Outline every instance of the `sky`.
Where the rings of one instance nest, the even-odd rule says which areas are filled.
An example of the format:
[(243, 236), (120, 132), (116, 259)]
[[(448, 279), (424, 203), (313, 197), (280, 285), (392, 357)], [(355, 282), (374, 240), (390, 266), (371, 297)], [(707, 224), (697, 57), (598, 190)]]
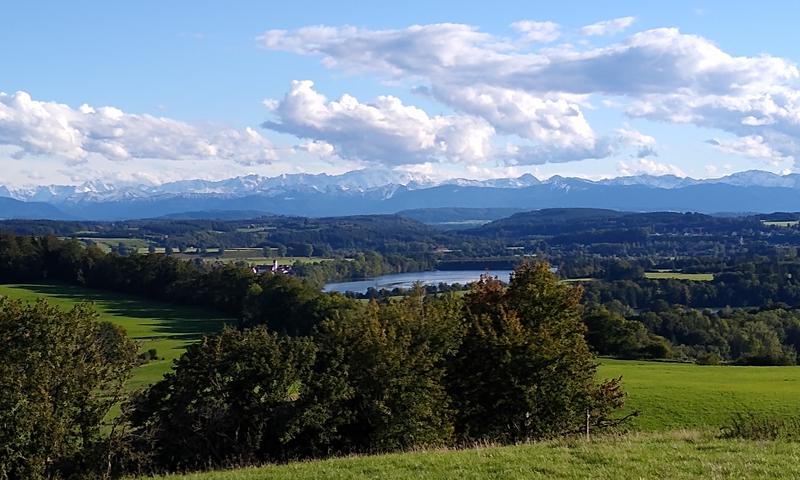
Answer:
[(673, 1), (669, 2), (495, 1), (312, 2), (230, 1), (45, 2), (30, 0), (3, 2), (0, 51), (0, 184), (15, 186), (88, 182), (157, 183), (193, 178), (218, 179), (250, 174), (337, 173), (360, 169), (404, 171), (437, 179), (510, 177), (530, 172), (541, 178), (557, 175), (596, 178), (642, 174), (714, 177), (751, 169), (795, 173), (800, 155), (800, 35), (795, 29), (800, 6), (786, 1)]

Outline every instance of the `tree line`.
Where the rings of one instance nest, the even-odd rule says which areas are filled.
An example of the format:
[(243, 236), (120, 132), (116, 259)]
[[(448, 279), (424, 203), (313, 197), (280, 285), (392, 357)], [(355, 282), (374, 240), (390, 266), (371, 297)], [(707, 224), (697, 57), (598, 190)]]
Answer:
[(0, 298), (0, 336), (8, 347), (0, 355), (0, 424), (14, 424), (14, 430), (0, 433), (0, 478), (108, 478), (129, 473), (179, 471), (363, 452), (380, 452), (424, 446), (446, 446), (478, 441), (510, 442), (576, 433), (590, 420), (593, 429), (613, 425), (613, 413), (625, 399), (618, 379), (596, 383), (596, 361), (584, 338), (585, 328), (581, 319), (580, 288), (560, 283), (544, 264), (520, 266), (508, 287), (489, 277), (480, 281), (464, 296), (427, 296), (420, 290), (396, 302), (361, 302), (304, 288), (299, 280), (273, 274), (250, 278), (241, 295), (241, 323), (191, 345), (164, 379), (128, 399), (109, 436), (99, 430), (102, 420), (133, 365), (130, 339), (96, 321), (84, 306), (64, 313), (42, 302), (31, 305)]

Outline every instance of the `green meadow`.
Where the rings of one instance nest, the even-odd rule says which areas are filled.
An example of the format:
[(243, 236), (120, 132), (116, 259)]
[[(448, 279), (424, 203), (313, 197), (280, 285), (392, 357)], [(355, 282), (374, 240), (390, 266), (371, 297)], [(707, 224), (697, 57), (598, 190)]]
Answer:
[(433, 480), (524, 479), (727, 479), (731, 478), (772, 479), (800, 477), (800, 443), (722, 440), (707, 432), (680, 431), (676, 432), (646, 433), (601, 437), (591, 441), (575, 438), (504, 447), (481, 446), (457, 450), (436, 450), (369, 456), (359, 456), (223, 471), (159, 477), (165, 480), (298, 480), (324, 479), (345, 480), (380, 479), (392, 480), (429, 479)]
[(603, 359), (599, 371), (601, 377), (606, 378), (622, 376), (624, 388), (628, 395), (624, 414), (639, 410), (639, 416), (631, 420), (631, 428), (648, 431), (657, 431), (677, 429), (718, 429), (737, 413), (756, 412), (771, 416), (800, 415), (800, 366), (771, 367), (719, 366), (702, 366), (678, 363), (630, 361)]
[(657, 280), (662, 279), (686, 280), (693, 281), (711, 281), (714, 279), (714, 275), (710, 273), (686, 273), (667, 271), (658, 271), (654, 272), (645, 272), (645, 278)]
[(227, 319), (218, 313), (199, 308), (180, 306), (149, 300), (134, 296), (71, 286), (51, 284), (14, 284), (0, 286), (0, 295), (31, 301), (43, 297), (53, 304), (63, 308), (70, 308), (81, 302), (91, 302), (101, 319), (124, 327), (129, 335), (139, 343), (142, 352), (155, 348), (159, 359), (151, 361), (135, 370), (128, 386), (135, 388), (153, 383), (161, 378), (171, 368), (173, 360), (180, 356), (188, 344), (200, 338), (203, 334), (221, 329)]

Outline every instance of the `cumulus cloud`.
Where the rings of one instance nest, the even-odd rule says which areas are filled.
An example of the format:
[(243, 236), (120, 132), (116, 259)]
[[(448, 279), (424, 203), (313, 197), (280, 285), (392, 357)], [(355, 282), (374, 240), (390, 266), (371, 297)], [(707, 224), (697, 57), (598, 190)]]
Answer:
[(680, 177), (688, 176), (678, 166), (671, 164), (658, 162), (651, 159), (640, 158), (634, 161), (621, 161), (617, 164), (617, 168), (620, 174), (624, 176), (644, 175), (653, 175), (657, 176), (664, 175), (674, 175)]
[(653, 156), (659, 156), (656, 147), (657, 142), (655, 138), (635, 130), (627, 129), (622, 128), (616, 131), (619, 144), (626, 146), (634, 147), (636, 149), (635, 156), (640, 159)]
[(633, 24), (636, 18), (631, 16), (626, 16), (587, 25), (580, 29), (580, 33), (583, 35), (590, 36), (609, 35), (619, 33), (625, 30)]
[(338, 100), (330, 100), (315, 90), (313, 81), (292, 81), (291, 89), (282, 100), (268, 103), (277, 119), (264, 122), (263, 127), (334, 146), (333, 151), (342, 158), (393, 165), (413, 164), (444, 160), (461, 163), (480, 163), (486, 161), (489, 156), (494, 129), (482, 119), (471, 116), (430, 116), (422, 109), (405, 104), (398, 98), (391, 96), (380, 96), (372, 103), (363, 103), (353, 96), (345, 94)]
[(568, 146), (566, 147), (543, 143), (532, 145), (521, 145), (511, 144), (507, 145), (505, 152), (499, 155), (500, 159), (509, 165), (542, 165), (548, 163), (565, 163), (579, 160), (607, 158), (615, 152), (615, 144), (607, 138), (603, 138), (589, 144)]
[(511, 24), (512, 28), (521, 34), (522, 40), (526, 42), (547, 43), (554, 41), (560, 37), (560, 26), (556, 23), (549, 21), (539, 21), (523, 20)]
[[(372, 30), (349, 27), (310, 27), (292, 31), (272, 30), (260, 37), (265, 48), (323, 57), (325, 65), (350, 71), (372, 71), (389, 78), (426, 83), (422, 90), (430, 92), (439, 101), (464, 114), (481, 117), (499, 132), (539, 143), (520, 148), (549, 159), (575, 157), (581, 152), (594, 159), (608, 149), (597, 146), (612, 145), (619, 139), (599, 137), (586, 120), (575, 97), (613, 99), (632, 118), (696, 125), (728, 132), (739, 138), (738, 143), (719, 148), (729, 153), (755, 158), (797, 159), (800, 152), (800, 91), (797, 87), (800, 72), (794, 63), (774, 56), (734, 56), (701, 36), (684, 34), (675, 28), (660, 28), (639, 32), (604, 47), (568, 46), (532, 48), (513, 44), (468, 25), (454, 24), (416, 25), (405, 29)], [(593, 35), (617, 33), (633, 24), (634, 17), (623, 17), (583, 27), (582, 34)], [(559, 30), (540, 22), (522, 21), (511, 26), (522, 34), (530, 33), (543, 41)], [(643, 145), (637, 156), (644, 158), (656, 154), (652, 145)]]
[(579, 105), (570, 97), (563, 95), (536, 96), (525, 91), (485, 85), (478, 85), (463, 87), (445, 87), (437, 85), (431, 88), (432, 95), (437, 99), (462, 112), (483, 118), (493, 125), (499, 132), (517, 135), (523, 138), (561, 146), (589, 145), (595, 142), (596, 136), (583, 114)]
[(15, 158), (33, 155), (59, 157), (73, 163), (82, 163), (94, 156), (116, 161), (147, 158), (165, 160), (226, 159), (245, 164), (268, 163), (276, 158), (275, 150), (269, 141), (254, 129), (204, 128), (167, 118), (126, 113), (114, 107), (94, 107), (83, 105), (76, 109), (60, 103), (35, 100), (26, 92), (11, 94), (0, 93), (0, 144), (16, 147)]
[(713, 146), (722, 152), (747, 158), (763, 160), (770, 164), (777, 166), (784, 162), (793, 160), (793, 156), (788, 156), (773, 148), (765, 142), (764, 138), (758, 135), (752, 135), (733, 140), (708, 139), (707, 143)]

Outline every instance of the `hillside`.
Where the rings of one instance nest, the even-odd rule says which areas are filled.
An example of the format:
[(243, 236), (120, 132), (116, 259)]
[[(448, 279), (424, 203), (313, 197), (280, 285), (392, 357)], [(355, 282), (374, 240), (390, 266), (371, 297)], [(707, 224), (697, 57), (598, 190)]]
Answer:
[(800, 473), (800, 444), (787, 442), (759, 442), (716, 439), (713, 434), (683, 431), (657, 434), (634, 434), (618, 437), (602, 437), (591, 442), (580, 439), (552, 441), (509, 447), (472, 448), (458, 451), (427, 451), (386, 455), (343, 458), (227, 471), (158, 477), (167, 480), (294, 480), (326, 478), (343, 480), (354, 479), (456, 479), (460, 480), (483, 479), (617, 479), (630, 478), (651, 479), (796, 478)]
[(65, 220), (71, 217), (52, 205), (42, 202), (25, 202), (5, 197), (0, 197), (0, 219), (42, 219)]

